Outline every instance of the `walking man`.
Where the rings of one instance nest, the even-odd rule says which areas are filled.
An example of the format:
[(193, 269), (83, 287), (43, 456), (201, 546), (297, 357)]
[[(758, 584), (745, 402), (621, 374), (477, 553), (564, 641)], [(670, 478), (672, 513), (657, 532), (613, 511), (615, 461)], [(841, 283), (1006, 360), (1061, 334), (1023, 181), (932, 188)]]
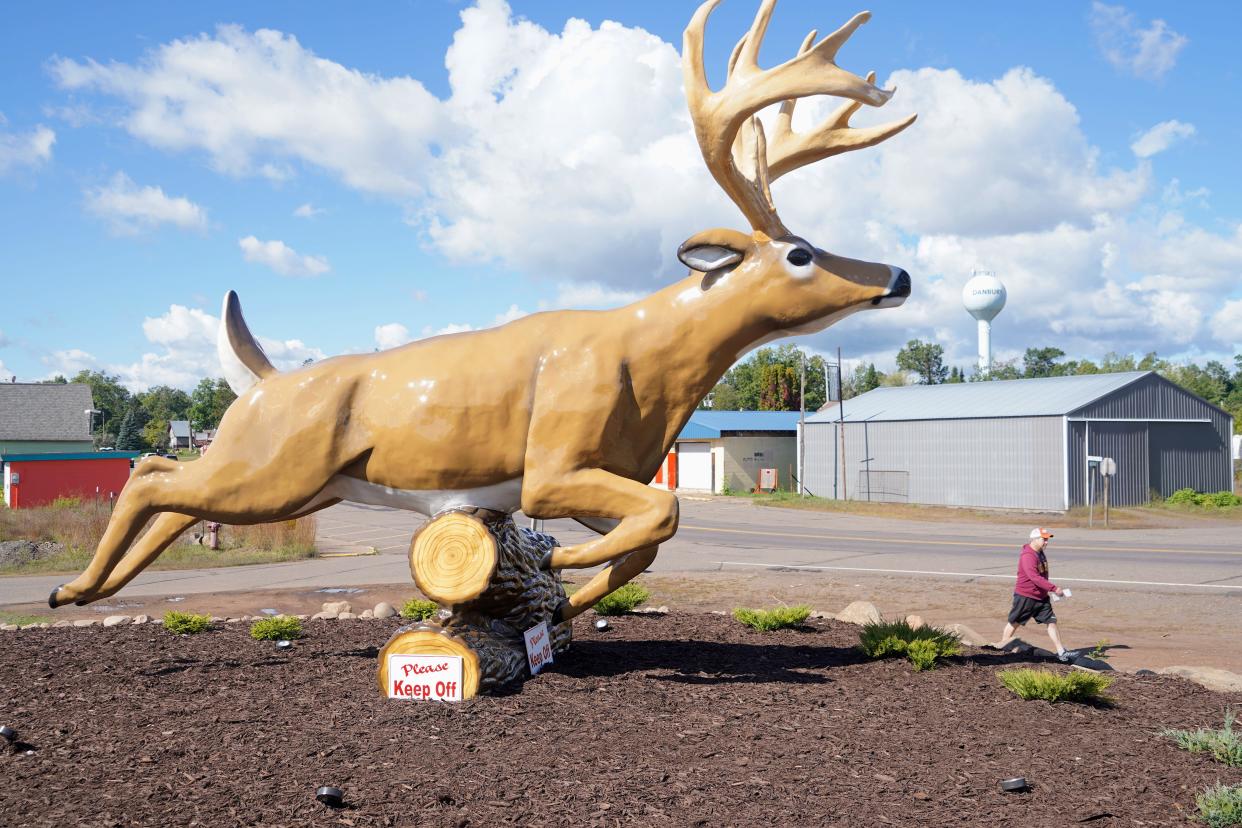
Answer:
[(1064, 596), (1064, 591), (1048, 580), (1049, 569), (1045, 551), (1053, 534), (1041, 528), (1031, 530), (1029, 543), (1023, 547), (1020, 554), (1012, 606), (1001, 640), (995, 647), (1002, 649), (1015, 637), (1017, 629), (1033, 618), (1038, 624), (1046, 624), (1048, 634), (1054, 645), (1058, 659), (1063, 662), (1069, 662), (1070, 658), (1060, 639), (1056, 616), (1052, 609), (1049, 594)]

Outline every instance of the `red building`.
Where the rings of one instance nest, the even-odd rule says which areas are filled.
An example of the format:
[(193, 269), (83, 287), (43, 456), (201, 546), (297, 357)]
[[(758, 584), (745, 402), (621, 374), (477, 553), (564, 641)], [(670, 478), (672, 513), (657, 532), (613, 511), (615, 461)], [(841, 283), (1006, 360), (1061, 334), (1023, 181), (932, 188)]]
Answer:
[(3, 490), (5, 503), (11, 508), (43, 506), (63, 497), (75, 497), (83, 500), (115, 498), (127, 482), (131, 472), (131, 462), (138, 453), (109, 451), (86, 453), (14, 454), (0, 457), (0, 462), (3, 466)]

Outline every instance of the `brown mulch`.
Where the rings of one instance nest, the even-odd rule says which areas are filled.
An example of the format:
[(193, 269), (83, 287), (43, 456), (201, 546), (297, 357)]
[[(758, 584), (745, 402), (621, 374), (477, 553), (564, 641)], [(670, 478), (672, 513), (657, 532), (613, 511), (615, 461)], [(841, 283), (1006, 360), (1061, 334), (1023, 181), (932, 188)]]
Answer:
[[(1220, 726), (1225, 707), (1242, 701), (1172, 677), (1117, 676), (1113, 708), (1020, 701), (1001, 686), (995, 672), (1022, 659), (974, 651), (933, 672), (915, 673), (905, 661), (867, 662), (854, 649), (858, 628), (832, 621), (815, 621), (798, 630), (761, 634), (715, 614), (615, 618), (613, 631), (599, 633), (587, 617), (576, 621), (574, 646), (518, 693), (448, 705), (385, 700), (375, 684), (376, 653), (400, 621), (310, 622), (306, 637), (285, 653), (250, 639), (240, 624), (189, 637), (176, 637), (155, 626), (24, 631), (0, 637), (0, 722), (18, 730), (20, 745), (0, 752), (0, 826), (307, 826), (916, 825), (1115, 826), (1184, 824), (1194, 809), (1194, 793), (1210, 782), (1242, 783), (1242, 772), (1181, 751), (1158, 734), (1163, 727)], [(313, 799), (319, 785), (342, 787), (346, 805), (334, 811)], [(1002, 794), (1000, 779), (1022, 775), (1034, 786), (1029, 793)]]

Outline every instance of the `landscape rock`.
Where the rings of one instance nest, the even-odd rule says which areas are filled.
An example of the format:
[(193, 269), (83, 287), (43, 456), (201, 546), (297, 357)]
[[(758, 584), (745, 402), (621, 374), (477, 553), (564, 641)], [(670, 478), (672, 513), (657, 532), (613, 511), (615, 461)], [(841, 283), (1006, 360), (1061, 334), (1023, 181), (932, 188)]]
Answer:
[(343, 612), (352, 612), (352, 607), (347, 601), (338, 601), (336, 602), (326, 602), (322, 604), (321, 611), (327, 613), (332, 613), (338, 615)]
[(99, 621), (95, 619), (80, 619), (72, 622), (72, 626), (77, 627), (92, 627), (98, 625)]
[(854, 601), (835, 616), (838, 621), (859, 625), (870, 623), (878, 623), (881, 619), (880, 612), (873, 603), (866, 601)]
[(384, 619), (392, 617), (397, 614), (396, 610), (387, 602), (380, 602), (374, 607), (373, 614), (376, 619)]
[(144, 624), (150, 622), (150, 617), (145, 614), (141, 614), (133, 617), (132, 624)]
[(359, 616), (360, 619), (371, 619), (375, 618), (373, 609), (365, 609)]
[(103, 621), (103, 627), (113, 627), (129, 623), (131, 620), (129, 616), (121, 615), (107, 616)]
[(225, 622), (225, 618), (220, 616), (216, 616), (212, 615), (210, 619), (212, 623), (221, 623)]
[(1155, 671), (1146, 668), (1135, 671), (1134, 675), (1147, 677), (1160, 675)]
[(926, 626), (924, 619), (921, 616), (912, 614), (906, 617), (906, 623), (913, 629), (917, 629)]
[(1221, 692), (1242, 692), (1242, 675), (1218, 668), (1191, 666), (1172, 666), (1157, 669), (1159, 674), (1179, 676), (1201, 685), (1205, 688)]
[(0, 624), (0, 631), (18, 631), (18, 626), (14, 624)]
[(309, 616), (311, 620), (335, 620), (338, 616), (336, 612), (322, 611)]
[(973, 629), (963, 624), (949, 624), (944, 628), (948, 631), (957, 634), (964, 645), (970, 646), (981, 647), (989, 643), (987, 638)]
[(337, 620), (355, 620), (359, 617), (351, 611), (340, 612), (337, 616)]
[(998, 649), (1003, 652), (1026, 656), (1034, 655), (1038, 649), (1020, 638), (1014, 638), (1003, 647), (999, 648), (989, 645), (988, 649)]
[(306, 621), (311, 617), (306, 614), (300, 614), (293, 616), (301, 621)]
[(226, 619), (225, 623), (230, 624), (234, 624), (241, 623), (242, 619), (239, 617), (231, 617)]
[(1104, 672), (1113, 671), (1114, 668), (1107, 662), (1100, 659), (1096, 659), (1083, 655), (1072, 660), (1071, 665), (1076, 668), (1087, 670), (1094, 672)]
[(57, 621), (52, 624), (53, 627), (68, 627), (73, 626), (73, 622), (67, 619), (64, 619)]
[(833, 614), (824, 612), (817, 610), (813, 610), (808, 617), (811, 619), (819, 619), (832, 620), (836, 617)]

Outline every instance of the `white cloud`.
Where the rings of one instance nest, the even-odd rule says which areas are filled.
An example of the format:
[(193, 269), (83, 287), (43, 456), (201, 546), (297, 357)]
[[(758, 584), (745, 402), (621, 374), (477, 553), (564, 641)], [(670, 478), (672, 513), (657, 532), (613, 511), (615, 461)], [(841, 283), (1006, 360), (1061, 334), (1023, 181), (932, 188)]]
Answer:
[(407, 327), (399, 323), (394, 322), (377, 326), (374, 331), (374, 338), (377, 347), (382, 350), (398, 347), (412, 341)]
[(641, 298), (646, 294), (640, 291), (615, 290), (593, 282), (563, 282), (558, 285), (557, 295), (551, 303), (541, 304), (541, 309), (609, 309), (629, 304)]
[[(120, 375), (123, 383), (132, 390), (138, 391), (164, 384), (189, 389), (202, 378), (220, 376), (221, 372), (216, 347), (219, 318), (200, 309), (174, 304), (162, 315), (144, 318), (143, 330), (146, 340), (158, 349), (145, 353), (135, 362), (107, 365), (107, 371)], [(299, 367), (305, 359), (324, 359), (325, 353), (297, 339), (281, 340), (258, 335), (258, 340), (273, 364), (280, 370), (289, 370)]]
[(1230, 347), (1236, 352), (1242, 352), (1242, 299), (1233, 299), (1225, 302), (1221, 307), (1212, 317), (1210, 322), (1212, 333), (1216, 340), (1225, 345)]
[(305, 203), (297, 207), (293, 212), (293, 216), (301, 218), (313, 218), (325, 212), (324, 208), (316, 208), (310, 203)]
[(87, 191), (85, 197), (87, 210), (106, 221), (113, 232), (122, 235), (133, 235), (154, 229), (162, 224), (170, 224), (182, 229), (202, 231), (207, 227), (207, 215), (204, 208), (183, 197), (169, 197), (157, 186), (138, 187), (124, 172), (117, 172), (107, 184)]
[(55, 59), (50, 70), (62, 88), (76, 91), (95, 90), (119, 97), (130, 104), (122, 125), (133, 135), (165, 150), (203, 150), (217, 169), (231, 174), (287, 177), (293, 160), (327, 170), (357, 189), (403, 196), (419, 192), (416, 172), (430, 165), (429, 147), (443, 129), (437, 100), (417, 81), (402, 77), (386, 79), (347, 68), (305, 50), (294, 36), (266, 29), (248, 32), (237, 26), (218, 26), (214, 36), (203, 35), (160, 45), (138, 65)]
[(265, 265), (281, 275), (290, 276), (317, 276), (328, 272), (330, 268), (328, 261), (322, 256), (300, 255), (281, 240), (260, 241), (253, 235), (239, 239), (239, 245), (246, 261)]
[[(0, 130), (0, 176), (20, 167), (36, 168), (50, 160), (56, 137), (54, 131), (46, 127), (40, 125), (28, 132), (19, 133)], [(1, 112), (0, 113), (0, 127), (8, 123)]]
[(1174, 120), (1168, 120), (1160, 123), (1138, 136), (1131, 145), (1131, 149), (1138, 158), (1148, 158), (1165, 150), (1179, 140), (1193, 136), (1196, 131), (1194, 125)]
[(1098, 45), (1105, 57), (1115, 68), (1142, 78), (1159, 79), (1174, 67), (1178, 54), (1188, 43), (1188, 38), (1171, 29), (1164, 20), (1156, 19), (1143, 29), (1130, 11), (1123, 6), (1105, 4), (1097, 1), (1092, 6), (1090, 22), (1096, 36)]

